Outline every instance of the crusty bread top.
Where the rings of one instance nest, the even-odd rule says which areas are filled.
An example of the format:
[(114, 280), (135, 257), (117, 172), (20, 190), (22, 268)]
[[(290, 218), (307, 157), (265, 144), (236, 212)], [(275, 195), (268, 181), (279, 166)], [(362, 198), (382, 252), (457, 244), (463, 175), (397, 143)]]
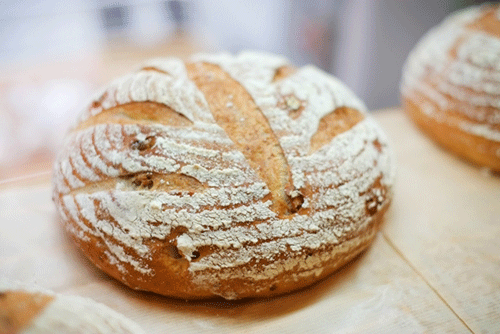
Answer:
[(419, 105), (424, 113), (440, 122), (445, 122), (466, 132), (500, 143), (500, 7), (489, 5), (477, 7), (471, 7), (455, 13), (425, 35), (410, 54), (404, 67), (401, 85), (401, 91), (404, 97)]
[[(189, 269), (199, 281), (223, 279), (235, 274), (231, 269), (253, 261), (266, 260), (265, 270), (245, 268), (244, 276), (258, 280), (274, 277), (288, 268), (273, 265), (273, 258), (283, 251), (297, 252), (303, 249), (317, 249), (340, 242), (362, 225), (381, 206), (387, 204), (394, 173), (394, 164), (384, 135), (365, 111), (363, 103), (338, 80), (312, 66), (295, 69), (283, 57), (247, 52), (234, 57), (227, 54), (194, 56), (186, 63), (176, 59), (160, 59), (149, 61), (137, 71), (113, 82), (95, 97), (68, 136), (55, 164), (54, 193), (62, 219), (78, 222), (79, 230), (68, 227), (78, 238), (85, 239), (90, 235), (101, 237), (108, 250), (105, 255), (125, 276), (127, 269), (121, 264), (126, 263), (144, 275), (153, 275), (155, 271), (140, 260), (151, 258), (150, 240), (175, 239), (175, 252), (189, 261)], [(309, 275), (321, 272), (321, 264), (309, 262), (299, 264)], [(296, 267), (298, 259), (290, 258), (285, 266)], [(133, 250), (134, 256), (124, 251), (125, 247)]]

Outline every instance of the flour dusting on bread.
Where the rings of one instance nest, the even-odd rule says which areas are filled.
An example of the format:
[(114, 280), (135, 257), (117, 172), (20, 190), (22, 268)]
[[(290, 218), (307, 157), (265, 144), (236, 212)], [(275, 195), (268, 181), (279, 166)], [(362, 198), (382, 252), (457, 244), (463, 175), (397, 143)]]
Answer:
[[(276, 78), (277, 70), (290, 64), (284, 58), (266, 54), (246, 52), (235, 57), (227, 54), (194, 56), (186, 64), (176, 59), (157, 59), (146, 63), (136, 72), (115, 81), (98, 95), (69, 134), (55, 165), (54, 198), (64, 223), (80, 244), (96, 242), (104, 249), (108, 260), (98, 265), (104, 269), (111, 266), (114, 276), (132, 286), (151, 280), (159, 273), (157, 254), (171, 252), (171, 258), (162, 260), (179, 270), (185, 268), (194, 290), (200, 289), (199, 295), (215, 294), (231, 299), (254, 294), (263, 294), (272, 282), (282, 280), (286, 282), (321, 276), (324, 267), (331, 271), (366, 247), (376, 231), (375, 223), (390, 201), (394, 170), (394, 162), (384, 134), (366, 112), (363, 103), (339, 81), (310, 65)], [(252, 138), (253, 153), (239, 150), (246, 143), (235, 143), (222, 124), (213, 117), (208, 100), (190, 76), (196, 64), (214, 64), (246, 90), (259, 112), (263, 114), (281, 150), (270, 155), (269, 161), (252, 161), (247, 157), (261, 157), (258, 145), (272, 145), (253, 137), (247, 120), (235, 120), (227, 131), (237, 131), (238, 138)], [(142, 114), (121, 114), (112, 107), (146, 101), (161, 103), (190, 121), (180, 125), (140, 120)], [(311, 151), (311, 144), (322, 119), (342, 108), (350, 108), (359, 115), (349, 124), (336, 120), (339, 133), (322, 130), (325, 143)], [(232, 116), (241, 106), (241, 95), (218, 96), (222, 107), (232, 109), (219, 114)], [(276, 189), (273, 178), (268, 179), (265, 173), (272, 170), (282, 176), (284, 189)], [(237, 281), (243, 291), (224, 283), (232, 280)], [(279, 197), (287, 205), (285, 212), (276, 203)], [(284, 100), (292, 96), (297, 102), (290, 107)], [(210, 75), (220, 75), (208, 72), (203, 80), (211, 81)], [(138, 274), (141, 278), (131, 281), (129, 276)], [(255, 287), (244, 286), (254, 281)]]

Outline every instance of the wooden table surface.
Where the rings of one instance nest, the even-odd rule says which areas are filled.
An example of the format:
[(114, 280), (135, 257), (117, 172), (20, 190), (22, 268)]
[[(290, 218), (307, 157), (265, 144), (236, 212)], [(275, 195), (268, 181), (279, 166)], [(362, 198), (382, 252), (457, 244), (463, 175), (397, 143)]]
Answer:
[(257, 332), (316, 333), (500, 333), (500, 177), (465, 163), (437, 147), (419, 132), (398, 109), (373, 113), (392, 140), (398, 164), (398, 172), (394, 199), (382, 229), (371, 248), (340, 271), (317, 284), (301, 291), (272, 299), (231, 302), (219, 300), (187, 302), (130, 290), (99, 271), (76, 249), (58, 224), (51, 198), (49, 171), (43, 171), (35, 176), (3, 181), (0, 185), (0, 277), (38, 285), (61, 293), (85, 296), (105, 304), (129, 317), (151, 333), (253, 333)]

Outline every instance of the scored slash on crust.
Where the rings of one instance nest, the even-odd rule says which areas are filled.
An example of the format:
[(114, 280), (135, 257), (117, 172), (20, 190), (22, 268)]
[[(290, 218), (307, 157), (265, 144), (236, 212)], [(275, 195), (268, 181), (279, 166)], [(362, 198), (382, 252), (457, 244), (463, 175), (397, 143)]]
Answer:
[[(280, 216), (297, 212), (301, 205), (300, 194), (293, 186), (290, 170), (284, 152), (266, 118), (246, 90), (242, 86), (216, 65), (201, 62), (187, 65), (188, 76), (195, 83), (206, 98), (211, 111), (218, 125), (222, 127), (238, 149), (247, 159), (250, 165), (270, 189), (273, 203), (272, 209)], [(230, 102), (231, 107), (227, 107)]]

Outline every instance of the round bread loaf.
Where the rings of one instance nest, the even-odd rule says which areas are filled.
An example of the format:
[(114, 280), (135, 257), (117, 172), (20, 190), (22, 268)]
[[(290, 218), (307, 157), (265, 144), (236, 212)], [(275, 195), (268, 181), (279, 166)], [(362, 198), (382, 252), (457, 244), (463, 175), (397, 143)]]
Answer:
[(0, 289), (0, 333), (22, 333), (27, 334), (32, 333), (41, 334), (64, 333), (80, 333), (109, 334), (124, 333), (137, 334), (144, 333), (137, 324), (102, 304), (97, 303), (90, 299), (76, 296), (68, 296), (55, 294), (47, 291), (30, 290), (14, 288), (16, 289)]
[(187, 63), (177, 59), (162, 59), (149, 61), (137, 71), (113, 82), (100, 93), (83, 112), (79, 121), (69, 134), (55, 164), (54, 199), (63, 223), (85, 255), (101, 269), (130, 287), (175, 297), (191, 299), (221, 296), (227, 299), (275, 295), (309, 285), (334, 271), (365, 249), (373, 238), (390, 201), (394, 167), (385, 135), (366, 113), (364, 105), (338, 80), (312, 66), (296, 69), (284, 58), (272, 55), (247, 52), (234, 57), (227, 54), (193, 56)]
[(427, 33), (410, 54), (404, 67), (401, 86), (402, 100), (406, 111), (423, 131), (442, 146), (478, 165), (484, 166), (496, 171), (500, 171), (500, 11), (498, 6), (473, 7), (454, 13), (441, 24)]

